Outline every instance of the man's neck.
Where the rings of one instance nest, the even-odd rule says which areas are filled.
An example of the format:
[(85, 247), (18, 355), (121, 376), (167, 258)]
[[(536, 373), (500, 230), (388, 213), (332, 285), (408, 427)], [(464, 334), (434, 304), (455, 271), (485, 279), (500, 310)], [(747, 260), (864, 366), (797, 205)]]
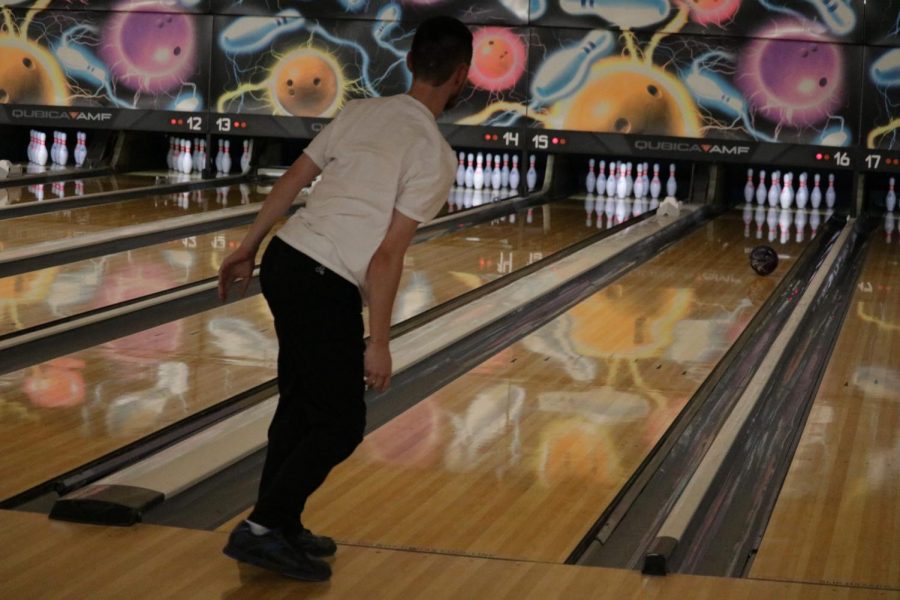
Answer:
[(436, 119), (441, 115), (447, 101), (445, 94), (432, 86), (416, 82), (413, 83), (407, 94), (417, 100), (427, 107)]

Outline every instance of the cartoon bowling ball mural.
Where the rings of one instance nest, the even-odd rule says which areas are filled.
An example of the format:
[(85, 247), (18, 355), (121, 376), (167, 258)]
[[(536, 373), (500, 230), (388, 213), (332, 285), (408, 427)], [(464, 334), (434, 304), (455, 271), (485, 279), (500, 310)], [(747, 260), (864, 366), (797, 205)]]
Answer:
[(526, 70), (526, 52), (525, 45), (521, 37), (510, 30), (498, 27), (485, 27), (473, 33), (473, 56), (469, 72), (469, 80), (476, 86), (487, 91), (496, 92), (514, 87)]
[(103, 30), (103, 40), (100, 55), (118, 81), (132, 90), (154, 94), (170, 91), (191, 78), (196, 67), (197, 35), (193, 16), (179, 13), (145, 12), (154, 8), (141, 4), (141, 12), (116, 12), (106, 23)]
[(0, 38), (0, 104), (20, 104), (65, 105), (68, 91), (64, 75), (57, 62), (46, 49), (27, 40), (3, 34)]
[(700, 137), (700, 125), (697, 108), (688, 92), (676, 78), (662, 69), (627, 58), (602, 59), (595, 65), (590, 79), (574, 96), (570, 102), (561, 103), (564, 107), (563, 128), (575, 130), (608, 132), (626, 134), (647, 134), (688, 137)]
[(293, 51), (283, 57), (273, 69), (269, 79), (269, 93), (274, 105), (279, 109), (282, 114), (303, 117), (326, 117), (333, 116), (341, 105), (342, 95), (341, 91), (343, 78), (339, 67), (331, 57), (313, 48), (301, 48)]
[(799, 127), (806, 127), (820, 123), (838, 110), (844, 99), (844, 66), (841, 45), (831, 43), (823, 36), (809, 32), (798, 26), (783, 25), (763, 34), (773, 39), (757, 39), (749, 44), (741, 54), (736, 81), (755, 112), (775, 123)]

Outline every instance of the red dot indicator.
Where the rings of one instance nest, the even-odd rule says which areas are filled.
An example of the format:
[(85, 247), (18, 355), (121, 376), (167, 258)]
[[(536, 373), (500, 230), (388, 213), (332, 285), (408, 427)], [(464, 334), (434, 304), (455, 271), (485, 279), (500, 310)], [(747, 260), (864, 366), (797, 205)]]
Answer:
[(560, 138), (560, 145), (566, 145), (567, 143), (567, 139), (565, 138)]
[(817, 153), (816, 155), (816, 159), (818, 160), (822, 160), (823, 159), (823, 155), (821, 153)]
[(175, 118), (171, 118), (170, 121), (170, 125), (174, 125), (173, 126), (177, 124), (177, 120)]
[(184, 120), (182, 119), (178, 119), (178, 125), (180, 126), (184, 124)]
[(552, 140), (552, 144), (556, 145), (559, 144), (559, 138), (555, 137), (553, 137)]

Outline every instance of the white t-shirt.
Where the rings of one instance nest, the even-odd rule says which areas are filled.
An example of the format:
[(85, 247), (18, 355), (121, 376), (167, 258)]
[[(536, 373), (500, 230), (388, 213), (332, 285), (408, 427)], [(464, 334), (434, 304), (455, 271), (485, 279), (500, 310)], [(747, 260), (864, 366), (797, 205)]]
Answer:
[(277, 237), (363, 289), (370, 260), (383, 240), (395, 210), (421, 223), (433, 219), (447, 199), (455, 174), (457, 163), (453, 150), (441, 135), (433, 115), (425, 105), (408, 95), (350, 101), (337, 117), (318, 134), (304, 151), (322, 170), (322, 177), (308, 198), (305, 206), (296, 212), (279, 231)]

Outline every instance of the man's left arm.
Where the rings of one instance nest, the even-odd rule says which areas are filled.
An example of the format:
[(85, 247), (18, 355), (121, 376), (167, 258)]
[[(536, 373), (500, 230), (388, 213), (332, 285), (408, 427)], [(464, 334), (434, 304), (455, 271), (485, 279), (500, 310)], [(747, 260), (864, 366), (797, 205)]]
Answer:
[(366, 286), (369, 310), (369, 337), (365, 357), (365, 372), (367, 384), (379, 391), (386, 390), (390, 382), (392, 371), (392, 364), (389, 346), (391, 319), (393, 305), (403, 270), (404, 256), (417, 230), (419, 222), (394, 210), (389, 228), (383, 240), (370, 261), (366, 277)]

